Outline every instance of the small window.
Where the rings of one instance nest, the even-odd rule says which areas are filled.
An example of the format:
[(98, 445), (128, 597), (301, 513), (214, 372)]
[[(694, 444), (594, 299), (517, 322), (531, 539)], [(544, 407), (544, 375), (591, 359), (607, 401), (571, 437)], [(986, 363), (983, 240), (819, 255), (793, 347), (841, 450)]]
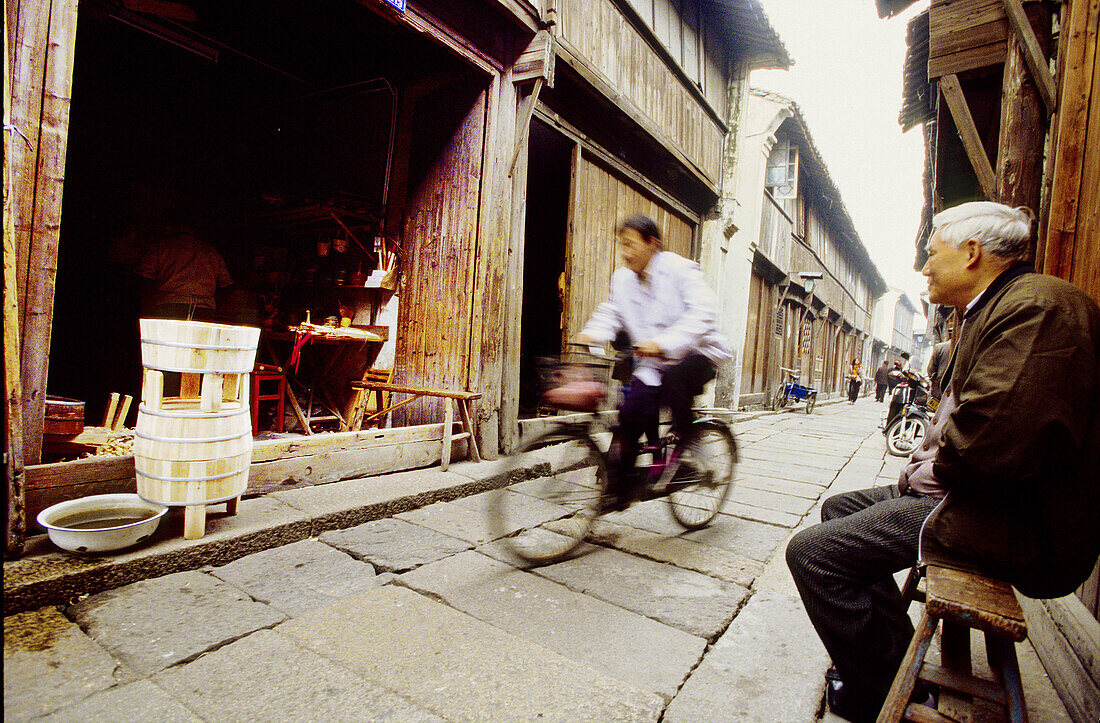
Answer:
[(776, 142), (772, 149), (768, 160), (765, 184), (776, 199), (795, 199), (797, 195), (798, 161), (798, 146), (790, 142), (789, 136), (781, 136)]

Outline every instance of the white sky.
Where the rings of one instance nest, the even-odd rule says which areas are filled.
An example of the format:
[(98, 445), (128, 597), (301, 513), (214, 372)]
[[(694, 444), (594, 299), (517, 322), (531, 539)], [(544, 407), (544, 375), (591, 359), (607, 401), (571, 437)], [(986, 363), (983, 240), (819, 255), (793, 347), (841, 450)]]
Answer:
[(902, 135), (897, 119), (901, 101), (906, 23), (927, 5), (920, 2), (897, 18), (878, 19), (874, 0), (762, 0), (763, 8), (795, 63), (789, 71), (754, 71), (751, 84), (789, 96), (800, 106), (815, 142), (839, 191), (865, 247), (886, 282), (905, 291), (919, 309), (919, 294), (927, 287), (922, 276), (912, 269), (922, 204), (923, 142), (919, 126)]

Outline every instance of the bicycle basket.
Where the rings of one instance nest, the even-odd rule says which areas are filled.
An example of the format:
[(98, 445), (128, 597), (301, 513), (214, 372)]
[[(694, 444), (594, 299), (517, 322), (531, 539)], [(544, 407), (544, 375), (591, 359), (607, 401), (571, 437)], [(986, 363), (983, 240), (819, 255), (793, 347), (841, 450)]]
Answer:
[(538, 357), (536, 361), (542, 401), (546, 404), (559, 410), (590, 412), (597, 411), (608, 397), (608, 390), (613, 358), (581, 352), (566, 352), (556, 357)]

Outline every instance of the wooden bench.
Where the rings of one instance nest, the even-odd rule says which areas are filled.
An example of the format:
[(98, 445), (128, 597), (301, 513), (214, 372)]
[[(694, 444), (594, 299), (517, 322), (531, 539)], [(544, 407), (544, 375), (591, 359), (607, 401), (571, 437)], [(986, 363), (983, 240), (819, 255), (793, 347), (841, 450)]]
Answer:
[[(355, 417), (351, 422), (352, 429), (359, 429), (364, 421), (383, 417), (396, 409), (423, 397), (433, 397), (445, 399), (441, 460), (441, 470), (446, 471), (449, 465), (452, 443), (466, 439), (470, 458), (473, 462), (481, 462), (481, 457), (476, 443), (469, 405), (470, 401), (480, 398), (480, 393), (434, 389), (365, 380), (351, 383), (352, 388), (369, 392), (383, 392), (412, 395), (408, 398), (383, 408), (363, 419), (365, 405), (357, 403)], [(454, 408), (457, 404), (463, 430), (460, 434), (454, 434)]]
[[(925, 610), (878, 718), (878, 723), (891, 723), (903, 720), (926, 722), (968, 720), (973, 697), (988, 700), (1004, 708), (1007, 720), (1026, 723), (1027, 715), (1014, 644), (1027, 638), (1027, 629), (1023, 613), (1009, 584), (974, 573), (930, 564), (926, 571)], [(972, 675), (970, 655), (970, 628), (984, 632), (989, 665), (994, 677), (993, 681)], [(938, 711), (909, 701), (918, 680), (938, 685), (941, 690)], [(942, 622), (940, 666), (925, 661), (934, 632)]]

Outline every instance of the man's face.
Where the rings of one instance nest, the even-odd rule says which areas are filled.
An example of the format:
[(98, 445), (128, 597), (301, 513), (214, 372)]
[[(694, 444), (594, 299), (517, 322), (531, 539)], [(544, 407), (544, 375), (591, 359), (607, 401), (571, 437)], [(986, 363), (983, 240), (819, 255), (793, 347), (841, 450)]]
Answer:
[(927, 244), (928, 258), (921, 272), (928, 279), (929, 301), (940, 305), (958, 307), (965, 306), (971, 299), (969, 293), (972, 283), (970, 263), (969, 241), (956, 248), (942, 241), (937, 231)]
[(659, 250), (656, 242), (651, 242), (645, 238), (635, 229), (627, 228), (618, 233), (618, 240), (623, 260), (625, 266), (636, 273), (640, 273), (644, 271), (653, 255)]

